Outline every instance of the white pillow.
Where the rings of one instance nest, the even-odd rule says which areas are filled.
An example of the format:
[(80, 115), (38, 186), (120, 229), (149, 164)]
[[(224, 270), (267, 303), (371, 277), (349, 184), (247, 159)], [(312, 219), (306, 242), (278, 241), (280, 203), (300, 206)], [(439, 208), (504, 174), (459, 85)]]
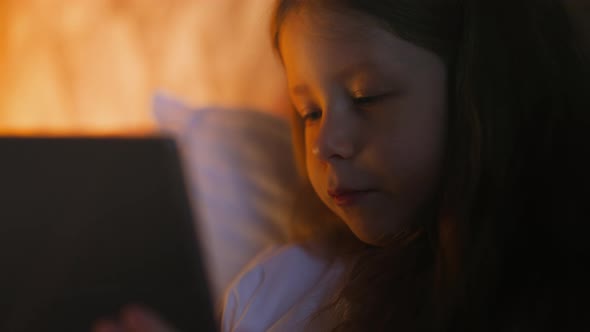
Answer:
[(191, 109), (178, 101), (163, 95), (157, 95), (154, 99), (154, 114), (161, 130), (175, 137), (182, 156), (196, 218), (196, 224), (208, 270), (215, 304), (221, 301), (225, 289), (245, 264), (265, 247), (287, 242), (287, 224), (290, 218), (297, 175), (293, 160), (289, 126), (286, 121), (274, 116), (256, 111), (221, 109)]

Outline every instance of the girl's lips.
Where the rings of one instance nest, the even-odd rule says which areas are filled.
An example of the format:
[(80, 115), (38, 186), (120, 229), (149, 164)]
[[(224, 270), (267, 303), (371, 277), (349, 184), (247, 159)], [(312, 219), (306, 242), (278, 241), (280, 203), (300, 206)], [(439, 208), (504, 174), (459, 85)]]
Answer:
[(373, 191), (374, 190), (328, 190), (328, 194), (337, 205), (342, 206), (347, 206), (352, 205), (356, 203), (361, 199)]

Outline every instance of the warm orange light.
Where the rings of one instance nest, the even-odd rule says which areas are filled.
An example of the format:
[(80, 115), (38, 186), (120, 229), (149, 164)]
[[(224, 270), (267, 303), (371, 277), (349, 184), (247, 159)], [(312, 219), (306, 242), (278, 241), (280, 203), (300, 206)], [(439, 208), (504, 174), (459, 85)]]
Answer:
[(32, 136), (43, 137), (71, 137), (75, 136), (86, 137), (145, 137), (159, 135), (161, 134), (153, 129), (141, 129), (131, 130), (127, 128), (123, 129), (118, 129), (114, 128), (99, 130), (86, 130), (77, 128), (67, 129), (27, 128), (17, 129), (0, 129), (0, 137), (6, 136), (13, 137), (28, 137)]
[(103, 135), (131, 135), (154, 132), (156, 125), (151, 110), (154, 91), (163, 90), (181, 99), (193, 107), (209, 107), (213, 106), (271, 111), (282, 105), (284, 78), (279, 64), (273, 56), (267, 34), (267, 22), (260, 18), (268, 15), (272, 0), (216, 0), (212, 1), (126, 0), (107, 1), (103, 0), (0, 0), (0, 134)]

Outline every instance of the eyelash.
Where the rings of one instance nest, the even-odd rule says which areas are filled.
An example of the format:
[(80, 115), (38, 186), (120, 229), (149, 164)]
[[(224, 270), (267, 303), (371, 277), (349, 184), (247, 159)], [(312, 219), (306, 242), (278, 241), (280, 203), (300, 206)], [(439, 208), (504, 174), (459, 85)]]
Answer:
[[(368, 96), (352, 96), (352, 100), (355, 105), (368, 105), (379, 101), (379, 100), (386, 95), (372, 95)], [(305, 113), (304, 112), (301, 116), (304, 122), (312, 122), (321, 118), (322, 112), (318, 110), (312, 110)]]
[(378, 101), (385, 95), (370, 95), (368, 96), (354, 96), (353, 95), (352, 100), (355, 105), (364, 105), (373, 103)]
[(311, 110), (313, 111), (309, 111), (302, 115), (302, 119), (306, 122), (310, 122), (312, 121), (319, 120), (319, 117), (317, 118), (313, 118), (316, 116), (320, 116), (321, 117), (322, 112), (318, 110)]

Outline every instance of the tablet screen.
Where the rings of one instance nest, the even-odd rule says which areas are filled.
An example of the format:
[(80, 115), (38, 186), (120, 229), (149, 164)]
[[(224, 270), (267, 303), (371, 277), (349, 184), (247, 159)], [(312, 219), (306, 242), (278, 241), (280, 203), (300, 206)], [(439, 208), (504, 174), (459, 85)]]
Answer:
[(129, 303), (142, 304), (155, 310), (180, 331), (214, 331), (215, 327), (206, 277), (200, 257), (195, 229), (177, 151), (172, 140), (160, 137), (134, 138), (7, 138), (0, 138), (0, 262), (2, 269), (0, 276), (0, 331), (30, 332), (49, 331), (89, 331), (91, 324), (98, 318), (116, 315), (122, 306)]

